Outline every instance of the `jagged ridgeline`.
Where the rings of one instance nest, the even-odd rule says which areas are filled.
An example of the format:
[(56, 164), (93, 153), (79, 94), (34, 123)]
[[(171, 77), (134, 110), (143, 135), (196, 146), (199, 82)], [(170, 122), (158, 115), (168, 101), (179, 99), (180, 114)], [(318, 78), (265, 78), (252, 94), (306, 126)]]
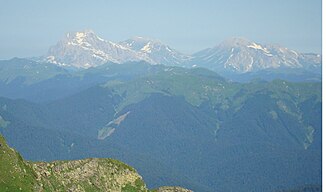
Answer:
[(98, 159), (94, 158), (79, 160), (68, 161), (40, 162), (30, 162), (23, 160), (20, 154), (6, 144), (5, 140), (0, 134), (0, 192), (27, 191), (98, 191), (147, 192), (151, 191), (162, 192), (189, 192), (191, 191), (177, 187), (164, 187), (153, 190), (148, 190), (141, 176), (137, 173), (135, 169), (119, 161), (111, 159)]

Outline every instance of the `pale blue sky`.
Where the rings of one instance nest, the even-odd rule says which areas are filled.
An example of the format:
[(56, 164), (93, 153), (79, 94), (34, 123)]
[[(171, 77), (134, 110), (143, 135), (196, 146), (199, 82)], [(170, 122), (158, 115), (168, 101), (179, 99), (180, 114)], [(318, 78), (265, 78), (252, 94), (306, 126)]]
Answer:
[(24, 57), (39, 56), (47, 52), (48, 47), (56, 43), (66, 32), (87, 29), (92, 29), (102, 38), (116, 42), (121, 41), (133, 36), (143, 36), (155, 38), (182, 52), (192, 53), (202, 49), (215, 46), (225, 38), (239, 36), (262, 43), (275, 43), (303, 52), (321, 52), (321, 0), (200, 0), (196, 1), (176, 0), (118, 0), (114, 1), (106, 0), (50, 0), (0, 0), (0, 59), (7, 59), (13, 57)]

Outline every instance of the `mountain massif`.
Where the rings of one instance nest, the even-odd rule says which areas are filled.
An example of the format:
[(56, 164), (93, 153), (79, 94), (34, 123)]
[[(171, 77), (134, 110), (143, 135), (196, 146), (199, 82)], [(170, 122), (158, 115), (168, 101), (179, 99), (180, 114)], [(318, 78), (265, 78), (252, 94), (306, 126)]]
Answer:
[[(11, 146), (19, 151), (22, 157), (8, 147), (1, 136), (0, 189), (48, 191), (72, 190), (87, 191), (146, 191), (150, 188), (159, 191), (187, 191), (180, 188), (159, 186), (180, 186), (194, 191), (207, 192), (232, 191), (265, 191), (269, 192), (299, 190), (321, 191), (322, 98), (321, 89), (321, 56), (317, 54), (303, 54), (280, 46), (259, 44), (242, 38), (232, 38), (215, 47), (190, 55), (183, 54), (157, 40), (139, 37), (116, 43), (102, 39), (90, 30), (80, 32), (69, 33), (44, 56), (31, 59), (16, 58), (0, 61), (0, 132)], [(112, 159), (118, 159), (137, 169), (141, 178), (133, 168)]]
[(159, 41), (141, 37), (135, 37), (119, 43), (115, 43), (103, 39), (98, 36), (91, 30), (84, 30), (86, 31), (71, 33), (67, 33), (66, 37), (50, 48), (46, 56), (42, 57), (45, 61), (63, 66), (71, 66), (79, 68), (85, 68), (94, 67), (108, 62), (123, 63), (133, 61), (145, 61), (152, 64), (180, 64), (189, 57), (182, 54), (173, 49), (168, 46), (163, 44)]
[(98, 66), (108, 62), (119, 63), (124, 63), (134, 61), (144, 61), (151, 64), (161, 64), (174, 66), (195, 67), (204, 67), (226, 76), (231, 79), (238, 81), (247, 81), (254, 78), (262, 78), (268, 80), (279, 78), (285, 78), (298, 81), (303, 80), (316, 81), (320, 81), (321, 77), (321, 55), (312, 53), (301, 53), (278, 45), (266, 44), (266, 45), (251, 41), (244, 38), (229, 38), (212, 48), (205, 49), (191, 55), (184, 54), (164, 44), (159, 41), (143, 37), (134, 37), (124, 41), (116, 43), (102, 39), (89, 29), (84, 31), (69, 33), (60, 41), (56, 45), (51, 47), (46, 55), (36, 60), (68, 67), (86, 68)]
[(232, 38), (224, 41), (220, 44), (218, 46), (201, 51), (193, 55), (194, 59), (191, 62), (200, 66), (204, 67), (203, 64), (206, 63), (206, 67), (215, 71), (226, 70), (242, 73), (257, 71), (266, 69), (287, 68), (301, 68), (310, 69), (320, 67), (321, 61), (321, 56), (317, 54), (303, 54), (287, 48), (276, 45), (264, 45), (250, 41), (244, 38)]
[[(94, 68), (75, 72), (64, 71), (52, 77), (29, 83), (29, 76), (19, 77), (22, 88), (16, 85), (16, 78), (2, 85), (13, 91), (19, 91), (25, 100), (19, 99), (13, 94), (0, 99), (0, 131), (6, 138), (11, 146), (19, 150), (24, 158), (35, 161), (45, 161), (108, 157), (121, 160), (136, 168), (140, 173), (149, 187), (154, 188), (165, 185), (180, 186), (196, 191), (271, 191), (300, 187), (305, 184), (320, 185), (321, 181), (321, 82), (305, 82), (297, 83), (281, 80), (267, 81), (257, 80), (246, 83), (232, 82), (209, 70), (202, 68), (188, 68), (148, 64), (144, 62), (132, 62), (123, 64), (107, 63)], [(62, 90), (71, 90), (68, 95)], [(39, 64), (32, 67), (43, 67)]]

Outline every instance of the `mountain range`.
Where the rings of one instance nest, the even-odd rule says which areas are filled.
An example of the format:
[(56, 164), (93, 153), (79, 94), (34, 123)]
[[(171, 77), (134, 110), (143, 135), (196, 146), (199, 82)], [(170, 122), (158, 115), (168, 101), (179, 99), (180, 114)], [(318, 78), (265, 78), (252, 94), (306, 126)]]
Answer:
[(85, 68), (94, 67), (109, 62), (119, 63), (119, 64), (131, 61), (145, 61), (152, 64), (179, 64), (189, 57), (180, 53), (166, 45), (163, 44), (159, 41), (141, 37), (135, 37), (119, 43), (115, 43), (103, 39), (98, 36), (91, 30), (84, 30), (86, 31), (71, 33), (67, 33), (66, 37), (50, 48), (46, 56), (42, 57), (45, 61), (63, 66), (71, 66), (79, 68)]
[[(34, 187), (50, 189), (60, 186), (57, 190), (79, 187), (86, 190), (110, 190), (102, 178), (111, 178), (113, 183), (117, 183), (116, 176), (130, 172), (134, 179), (141, 177), (134, 171), (128, 172), (127, 165), (106, 158), (118, 159), (137, 169), (147, 186), (152, 189), (162, 186), (180, 186), (194, 191), (207, 192), (232, 191), (274, 192), (281, 191), (320, 191), (322, 183), (321, 155), (322, 131), (321, 56), (314, 54), (305, 54), (273, 45), (265, 45), (240, 38), (232, 38), (215, 47), (190, 55), (183, 54), (157, 40), (139, 37), (116, 43), (102, 39), (89, 29), (81, 32), (69, 33), (44, 56), (32, 59), (18, 58), (0, 61), (0, 132), (6, 139), (9, 145), (19, 151), (22, 157), (7, 146), (0, 135), (0, 154), (6, 161), (0, 161), (0, 190), (9, 188), (14, 189)], [(137, 191), (137, 187), (145, 188), (142, 182), (132, 182), (126, 191)], [(72, 176), (75, 183), (71, 183), (61, 174), (67, 172)], [(98, 174), (89, 169), (89, 165), (96, 165), (101, 173)], [(3, 171), (7, 166), (15, 179), (9, 179), (8, 171)], [(128, 185), (122, 182), (113, 189), (123, 188)], [(171, 191), (175, 188), (160, 188), (156, 191)], [(123, 168), (112, 174), (112, 166)]]
[[(124, 64), (109, 63), (75, 72), (57, 70), (59, 66), (53, 65), (53, 75), (41, 76), (38, 72), (32, 75), (24, 70), (14, 76), (5, 77), (0, 81), (3, 87), (0, 100), (0, 131), (11, 146), (18, 150), (26, 160), (38, 161), (71, 160), (89, 158), (112, 158), (121, 160), (136, 168), (151, 189), (166, 185), (173, 186), (180, 186), (196, 191), (210, 192), (223, 191), (275, 191), (283, 189), (299, 188), (305, 185), (321, 186), (321, 82), (290, 82), (283, 80), (264, 81), (256, 80), (246, 83), (232, 82), (212, 71), (202, 68), (189, 68), (161, 65), (154, 65), (143, 62), (129, 62)], [(3, 68), (27, 65), (37, 71), (45, 67), (41, 64), (24, 59), (13, 59), (10, 63), (4, 62), (0, 64)]]
[(51, 47), (46, 55), (39, 60), (65, 66), (71, 66), (79, 68), (86, 68), (98, 66), (107, 62), (122, 63), (133, 61), (144, 61), (153, 64), (160, 64), (176, 66), (197, 67), (204, 67), (225, 75), (232, 79), (232, 73), (239, 74), (255, 73), (263, 71), (273, 73), (277, 72), (282, 73), (286, 72), (291, 74), (291, 71), (297, 74), (299, 70), (303, 76), (306, 72), (311, 74), (309, 78), (314, 79), (319, 78), (321, 71), (321, 55), (312, 53), (302, 53), (277, 45), (266, 44), (265, 45), (242, 38), (231, 38), (224, 41), (218, 45), (212, 48), (205, 49), (191, 55), (184, 54), (157, 40), (141, 37), (136, 37), (117, 43), (105, 40), (96, 35), (93, 31), (89, 30), (79, 32), (69, 33), (60, 41), (56, 45)]

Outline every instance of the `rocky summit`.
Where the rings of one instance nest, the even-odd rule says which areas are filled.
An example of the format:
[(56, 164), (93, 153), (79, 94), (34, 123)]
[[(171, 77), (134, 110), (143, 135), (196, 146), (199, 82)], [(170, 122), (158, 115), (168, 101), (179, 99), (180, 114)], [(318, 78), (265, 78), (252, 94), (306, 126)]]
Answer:
[(216, 71), (226, 71), (244, 73), (268, 69), (287, 68), (319, 68), (321, 64), (321, 56), (317, 54), (310, 54), (300, 53), (282, 46), (270, 44), (262, 44), (243, 38), (236, 37), (234, 38), (230, 38), (225, 40), (215, 47), (203, 50), (194, 54), (191, 63), (194, 66), (206, 67)]
[(86, 68), (95, 67), (110, 62), (121, 64), (134, 61), (144, 61), (150, 64), (159, 64), (179, 66), (198, 67), (204, 67), (215, 71), (221, 73), (227, 72), (244, 73), (273, 69), (288, 69), (286, 70), (300, 69), (313, 72), (320, 71), (321, 65), (321, 55), (314, 53), (303, 53), (275, 44), (264, 44), (256, 42), (240, 37), (235, 37), (226, 39), (216, 46), (212, 48), (208, 48), (190, 55), (182, 53), (174, 49), (158, 40), (144, 37), (137, 36), (117, 43), (103, 39), (97, 35), (91, 30), (84, 30), (77, 32), (70, 32), (54, 46), (50, 47), (47, 54), (42, 56), (40, 60), (46, 62), (68, 67)]
[(134, 37), (119, 43), (116, 43), (103, 39), (97, 35), (91, 30), (83, 30), (85, 31), (67, 33), (66, 36), (55, 45), (49, 48), (48, 52), (41, 60), (62, 66), (67, 66), (71, 67), (84, 68), (94, 67), (109, 62), (118, 63), (120, 64), (132, 61), (145, 61), (151, 64), (180, 64), (190, 58), (190, 57), (175, 50), (157, 40), (141, 37)]
[(67, 33), (66, 36), (55, 45), (50, 48), (47, 54), (44, 58), (45, 61), (63, 66), (71, 66), (79, 68), (87, 68), (97, 66), (107, 62), (122, 63), (129, 61), (138, 61), (143, 60), (153, 64), (153, 61), (144, 54), (137, 52), (115, 43), (103, 39), (98, 36), (91, 30), (83, 30), (85, 31)]

